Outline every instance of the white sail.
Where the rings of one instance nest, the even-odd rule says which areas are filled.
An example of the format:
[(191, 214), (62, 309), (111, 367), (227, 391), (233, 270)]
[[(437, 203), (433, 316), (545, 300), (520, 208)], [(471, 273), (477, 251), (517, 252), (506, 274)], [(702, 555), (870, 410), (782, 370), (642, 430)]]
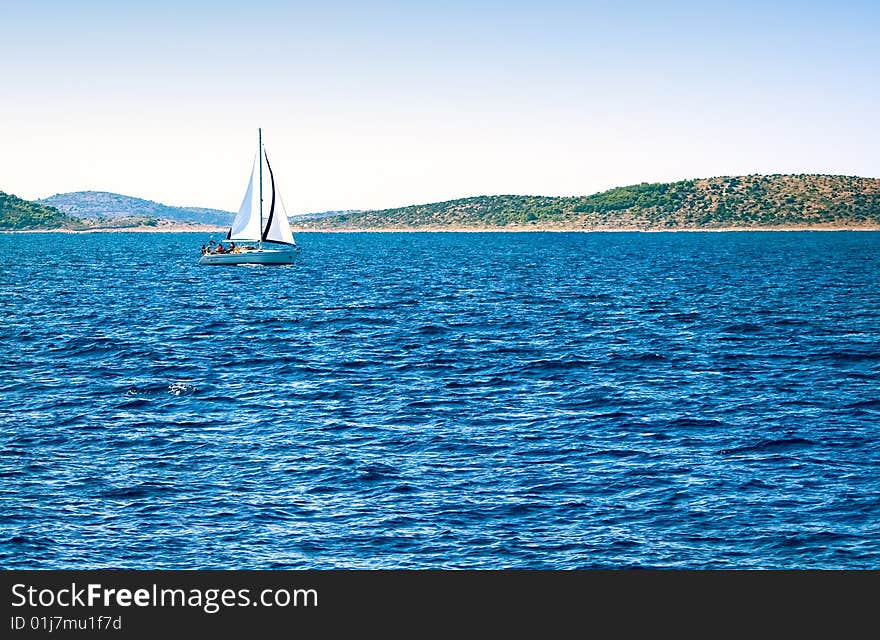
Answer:
[(274, 174), (269, 163), (268, 156), (269, 155), (265, 154), (266, 164), (269, 173), (271, 194), (269, 211), (262, 237), (262, 241), (267, 241), (292, 245), (296, 244), (291, 230), (286, 210), (280, 197), (280, 193), (274, 179)]
[(238, 212), (233, 221), (227, 236), (229, 240), (246, 241), (260, 241), (261, 226), (259, 202), (259, 195), (254, 192), (254, 180), (256, 169), (256, 162), (259, 158), (255, 160), (248, 182), (246, 192)]

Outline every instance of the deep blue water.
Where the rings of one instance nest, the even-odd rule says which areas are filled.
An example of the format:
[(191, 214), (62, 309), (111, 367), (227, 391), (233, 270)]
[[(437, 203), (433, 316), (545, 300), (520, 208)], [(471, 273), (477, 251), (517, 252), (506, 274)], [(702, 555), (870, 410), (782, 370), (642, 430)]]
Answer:
[(298, 234), (302, 259), (291, 267), (198, 267), (196, 262), (204, 234), (0, 234), (3, 357), (0, 361), (0, 568), (879, 568), (880, 549), (880, 233), (783, 233)]

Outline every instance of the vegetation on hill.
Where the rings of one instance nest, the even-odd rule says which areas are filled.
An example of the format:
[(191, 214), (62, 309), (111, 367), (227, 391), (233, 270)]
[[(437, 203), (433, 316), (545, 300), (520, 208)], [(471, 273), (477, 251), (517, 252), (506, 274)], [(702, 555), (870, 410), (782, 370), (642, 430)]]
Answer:
[[(710, 178), (669, 183), (645, 183), (617, 188), (587, 196), (563, 197), (503, 195), (475, 197), (375, 211), (344, 211), (296, 216), (291, 220), (299, 229), (330, 230), (487, 228), (504, 229), (542, 229), (601, 230), (605, 229), (666, 230), (739, 228), (758, 229), (785, 227), (816, 228), (880, 228), (880, 179), (815, 174), (781, 175), (776, 174)], [(188, 207), (170, 207), (155, 202), (104, 192), (83, 192), (60, 194), (34, 203), (0, 192), (0, 229), (86, 229), (146, 227), (162, 227), (167, 221), (228, 226), (234, 214), (217, 210)]]
[(756, 175), (689, 180), (672, 183), (646, 183), (616, 188), (589, 196), (561, 197), (504, 195), (475, 197), (385, 210), (356, 212), (296, 222), (303, 229), (393, 229), (461, 227), (467, 228), (628, 229), (694, 229), (800, 227), (880, 227), (880, 179), (843, 176), (798, 174), (794, 175)]
[(58, 209), (22, 199), (14, 195), (0, 191), (0, 229), (11, 230), (47, 229), (70, 228), (77, 226), (81, 221), (58, 210)]

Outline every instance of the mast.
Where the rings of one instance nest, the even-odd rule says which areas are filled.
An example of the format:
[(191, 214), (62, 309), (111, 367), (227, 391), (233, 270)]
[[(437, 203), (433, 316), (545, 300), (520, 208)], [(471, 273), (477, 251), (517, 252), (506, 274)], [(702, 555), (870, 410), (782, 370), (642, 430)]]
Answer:
[[(262, 173), (262, 149), (261, 128), (258, 128), (258, 135), (259, 147), (258, 152), (259, 158), (259, 181), (260, 187), (259, 191), (260, 225), (260, 231), (262, 235), (263, 219), (262, 212), (263, 200), (263, 196), (262, 192), (263, 188)], [(261, 238), (259, 243), (260, 249), (262, 246), (262, 237)]]

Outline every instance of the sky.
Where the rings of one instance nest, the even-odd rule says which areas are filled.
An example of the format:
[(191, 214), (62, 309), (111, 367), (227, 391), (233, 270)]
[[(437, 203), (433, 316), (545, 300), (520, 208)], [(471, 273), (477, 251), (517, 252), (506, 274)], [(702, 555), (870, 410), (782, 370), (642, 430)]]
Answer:
[(289, 214), (350, 209), (377, 209), (491, 194), (585, 195), (628, 184), (754, 173), (819, 173), (880, 177), (880, 2), (751, 2), (520, 1), (346, 2), (152, 0), (148, 2), (0, 0), (0, 190), (31, 200), (81, 190), (111, 191), (174, 205), (236, 210), (243, 196), (260, 128)]

